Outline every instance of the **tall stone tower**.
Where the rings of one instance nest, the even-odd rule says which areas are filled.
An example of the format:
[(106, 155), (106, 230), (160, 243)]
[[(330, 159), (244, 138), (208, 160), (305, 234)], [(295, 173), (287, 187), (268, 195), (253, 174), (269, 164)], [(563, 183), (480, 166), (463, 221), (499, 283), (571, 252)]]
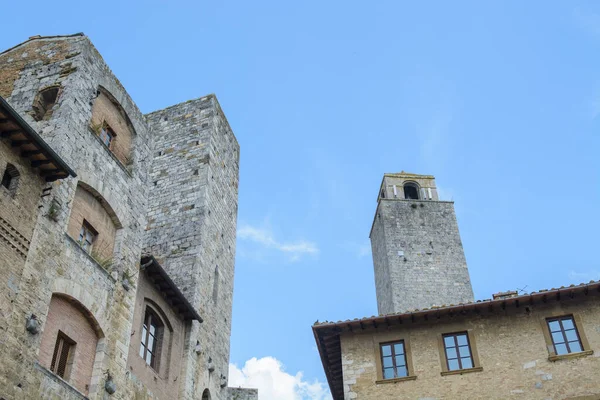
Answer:
[(474, 299), (454, 209), (454, 203), (450, 201), (440, 201), (433, 176), (413, 174), (402, 172), (394, 174), (384, 174), (378, 197), (378, 205), (370, 235), (374, 265), (377, 301), (379, 315), (471, 301)]
[(154, 157), (151, 172), (151, 193), (148, 200), (148, 223), (145, 237), (144, 252), (154, 255), (161, 263), (168, 274), (202, 316), (203, 323), (195, 322), (186, 337), (184, 375), (185, 398), (201, 399), (203, 388), (209, 388), (212, 400), (227, 398), (223, 389), (227, 383), (230, 342), (237, 214), (239, 165), (239, 145), (214, 94), (148, 114), (146, 118), (155, 140)]

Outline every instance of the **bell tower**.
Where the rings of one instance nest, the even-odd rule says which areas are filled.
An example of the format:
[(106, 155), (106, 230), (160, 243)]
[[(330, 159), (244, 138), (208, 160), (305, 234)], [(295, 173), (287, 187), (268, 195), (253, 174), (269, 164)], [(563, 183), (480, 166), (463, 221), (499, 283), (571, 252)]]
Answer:
[(370, 235), (373, 257), (378, 308), (379, 314), (387, 314), (472, 301), (474, 300), (469, 274), (458, 228), (453, 201), (440, 201), (433, 176), (403, 173), (384, 174), (378, 197), (378, 204)]

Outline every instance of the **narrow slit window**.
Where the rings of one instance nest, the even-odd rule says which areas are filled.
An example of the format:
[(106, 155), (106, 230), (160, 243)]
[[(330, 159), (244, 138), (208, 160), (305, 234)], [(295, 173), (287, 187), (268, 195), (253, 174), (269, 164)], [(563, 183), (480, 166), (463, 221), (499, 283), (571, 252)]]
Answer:
[(556, 318), (548, 319), (547, 322), (556, 355), (563, 355), (573, 353), (582, 352), (583, 348), (580, 336), (572, 316), (565, 316)]
[(62, 332), (60, 330), (58, 334), (50, 369), (55, 374), (65, 379), (68, 379), (72, 368), (75, 346), (76, 343)]
[(405, 344), (404, 341), (398, 341), (396, 342), (381, 344), (380, 347), (382, 362), (382, 373), (383, 379), (390, 379), (406, 377), (409, 375), (407, 365)]
[(444, 347), (448, 371), (452, 371), (473, 368), (474, 366), (471, 348), (467, 332), (463, 332), (459, 333), (449, 334), (443, 336)]

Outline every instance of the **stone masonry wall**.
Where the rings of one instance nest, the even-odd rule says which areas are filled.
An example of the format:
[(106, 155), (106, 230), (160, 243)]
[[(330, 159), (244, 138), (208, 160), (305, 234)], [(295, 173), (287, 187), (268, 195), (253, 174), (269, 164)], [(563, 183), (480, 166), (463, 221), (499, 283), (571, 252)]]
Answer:
[[(239, 146), (215, 97), (211, 95), (149, 114), (147, 120), (156, 138), (155, 157), (152, 172), (153, 194), (150, 198), (145, 251), (154, 255), (204, 319), (202, 325), (194, 322), (187, 337), (182, 374), (186, 383), (181, 394), (182, 399), (198, 399), (207, 387), (213, 399), (225, 399), (229, 357), (237, 209)], [(214, 365), (214, 371), (209, 373), (208, 364)], [(194, 350), (198, 345), (201, 350), (199, 355)], [(219, 295), (213, 300), (213, 292)], [(214, 291), (215, 283), (220, 288)]]
[[(14, 165), (20, 173), (17, 190), (14, 196), (4, 187), (0, 185), (0, 268), (1, 272), (0, 277), (0, 337), (7, 338), (12, 317), (13, 304), (17, 298), (24, 267), (39, 210), (37, 206), (45, 183), (30, 166), (28, 162), (19, 157), (6, 140), (0, 140), (0, 174), (4, 173), (7, 163)], [(8, 365), (0, 361), (0, 388), (7, 386)], [(0, 360), (3, 354), (9, 354), (6, 340), (0, 340)]]
[(385, 314), (427, 308), (436, 305), (446, 305), (474, 301), (468, 270), (452, 202), (390, 199), (381, 199), (377, 209), (371, 236), (379, 314)]
[[(123, 271), (137, 271), (142, 247), (142, 231), (145, 226), (146, 190), (152, 142), (147, 132), (144, 118), (85, 35), (36, 39), (0, 54), (0, 66), (3, 93), (9, 102), (50, 145), (78, 174), (77, 179), (71, 178), (53, 183), (50, 195), (40, 202), (42, 208), (38, 218), (4, 344), (9, 351), (0, 353), (1, 375), (6, 379), (0, 388), (0, 397), (7, 399), (54, 398), (58, 392), (63, 399), (81, 398), (82, 394), (66, 383), (58, 380), (38, 363), (41, 334), (32, 335), (25, 331), (25, 319), (32, 314), (38, 315), (43, 330), (51, 298), (54, 293), (67, 295), (82, 305), (97, 322), (102, 338), (98, 343), (89, 390), (89, 399), (104, 398), (105, 371), (109, 370), (119, 389), (112, 399), (128, 399), (134, 397), (135, 387), (128, 379), (126, 362), (132, 327), (136, 278), (134, 273), (133, 290), (127, 291), (119, 284)], [(66, 233), (68, 220), (78, 180), (92, 188), (111, 206), (122, 225), (115, 237), (114, 265), (107, 271), (78, 246)], [(99, 86), (106, 88), (125, 110), (135, 130), (131, 165), (125, 166), (118, 162), (90, 129), (93, 102)], [(50, 120), (37, 122), (30, 117), (34, 100), (40, 88), (58, 84), (62, 90)], [(55, 218), (45, 217), (52, 203), (58, 206)]]
[[(413, 324), (407, 321), (403, 326), (381, 327), (375, 331), (357, 334), (346, 333), (341, 336), (341, 341), (345, 399), (372, 400), (405, 398), (422, 400), (465, 399), (499, 400), (504, 399), (573, 399), (590, 400), (600, 398), (600, 386), (597, 378), (600, 373), (600, 303), (597, 297), (582, 302), (575, 300), (552, 306), (521, 307), (484, 316), (444, 318), (435, 322)], [(594, 353), (583, 357), (550, 361), (542, 329), (546, 317), (577, 314), (583, 325), (577, 327), (584, 332)], [(442, 376), (441, 364), (445, 359), (439, 344), (439, 339), (443, 333), (461, 332), (469, 329), (475, 340), (482, 371)], [(396, 340), (409, 340), (415, 379), (395, 382), (377, 383), (378, 378), (376, 369), (379, 343)]]

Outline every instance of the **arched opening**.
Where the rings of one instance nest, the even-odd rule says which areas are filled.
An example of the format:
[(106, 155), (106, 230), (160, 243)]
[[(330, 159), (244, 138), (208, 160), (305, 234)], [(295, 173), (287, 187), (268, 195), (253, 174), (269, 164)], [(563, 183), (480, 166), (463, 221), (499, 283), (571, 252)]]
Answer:
[(80, 181), (75, 192), (70, 218), (67, 229), (67, 231), (72, 238), (76, 240), (83, 249), (92, 255), (104, 268), (109, 269), (112, 265), (113, 256), (116, 233), (122, 226), (113, 209), (103, 197), (96, 191), (88, 185)]
[(33, 111), (33, 118), (37, 121), (48, 120), (52, 114), (53, 108), (57, 101), (59, 93), (59, 86), (52, 86), (54, 87), (49, 87), (42, 90), (37, 94), (36, 98), (32, 107)]
[(7, 189), (10, 193), (13, 197), (16, 193), (17, 188), (20, 174), (16, 168), (13, 164), (8, 163), (2, 177), (1, 185)]
[(403, 185), (405, 199), (415, 199), (415, 200), (419, 199), (419, 188), (417, 184), (413, 182), (408, 182)]
[(205, 389), (202, 395), (202, 400), (211, 400), (211, 396), (209, 390), (210, 389)]
[(91, 380), (99, 341), (103, 336), (98, 324), (89, 310), (76, 300), (68, 296), (58, 294), (54, 294), (51, 299), (42, 337), (39, 356), (40, 364), (71, 384), (83, 393), (87, 394)]
[(99, 86), (97, 96), (94, 101), (92, 109), (92, 117), (90, 123), (90, 127), (99, 138), (102, 143), (106, 146), (123, 165), (128, 166), (133, 164), (132, 153), (133, 143), (135, 139), (136, 133), (132, 123), (126, 112), (117, 100), (106, 88)]

